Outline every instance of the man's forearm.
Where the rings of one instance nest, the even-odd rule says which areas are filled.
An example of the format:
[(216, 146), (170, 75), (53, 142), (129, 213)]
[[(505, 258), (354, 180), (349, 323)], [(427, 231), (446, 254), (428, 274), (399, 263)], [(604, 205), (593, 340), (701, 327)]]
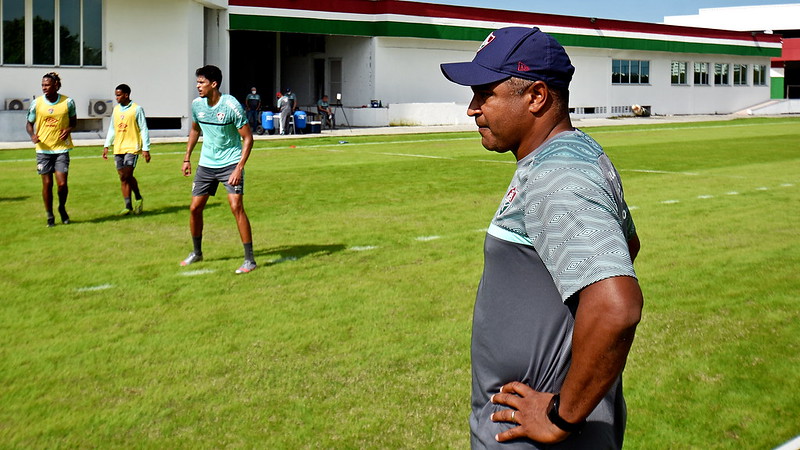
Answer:
[(635, 278), (624, 276), (603, 280), (587, 287), (580, 294), (573, 335), (572, 359), (571, 366), (560, 391), (561, 399), (558, 414), (569, 423), (578, 423), (584, 420), (599, 403), (620, 375), (624, 367), (634, 338), (636, 327), (640, 319), (643, 302), (641, 291)]

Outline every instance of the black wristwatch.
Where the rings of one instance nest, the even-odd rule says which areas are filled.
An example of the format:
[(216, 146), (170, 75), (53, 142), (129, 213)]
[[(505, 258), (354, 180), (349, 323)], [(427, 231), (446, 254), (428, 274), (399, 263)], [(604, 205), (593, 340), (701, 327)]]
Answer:
[(555, 394), (551, 400), (547, 412), (548, 419), (555, 425), (562, 430), (566, 432), (573, 433), (580, 431), (585, 424), (585, 420), (576, 424), (568, 422), (561, 417), (558, 412), (560, 400), (560, 394)]

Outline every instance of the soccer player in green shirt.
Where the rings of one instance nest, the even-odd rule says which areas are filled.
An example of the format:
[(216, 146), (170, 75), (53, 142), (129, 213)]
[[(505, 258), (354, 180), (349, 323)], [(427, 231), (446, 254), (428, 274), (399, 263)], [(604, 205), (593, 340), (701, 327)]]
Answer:
[(195, 175), (192, 192), (192, 200), (190, 208), (190, 228), (194, 249), (181, 263), (183, 267), (203, 260), (202, 245), (203, 211), (210, 195), (215, 195), (218, 186), (221, 181), (226, 189), (231, 210), (235, 218), (244, 249), (244, 261), (235, 273), (247, 273), (257, 268), (253, 253), (251, 226), (243, 205), (244, 167), (252, 149), (253, 141), (252, 132), (240, 103), (233, 96), (219, 92), (222, 81), (222, 72), (217, 66), (207, 65), (196, 70), (196, 77), (199, 96), (192, 102), (192, 123), (182, 168), (185, 177), (191, 174), (191, 154), (200, 136), (201, 130), (204, 137), (200, 158)]

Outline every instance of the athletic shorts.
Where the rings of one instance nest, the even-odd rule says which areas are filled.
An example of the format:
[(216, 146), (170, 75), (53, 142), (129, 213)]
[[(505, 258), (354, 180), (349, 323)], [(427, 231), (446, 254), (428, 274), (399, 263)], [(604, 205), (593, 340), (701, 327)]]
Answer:
[(123, 154), (115, 154), (114, 157), (115, 157), (116, 169), (120, 170), (127, 166), (135, 168), (138, 160), (139, 154), (129, 153)]
[(215, 196), (219, 183), (222, 182), (228, 194), (243, 194), (244, 180), (244, 170), (242, 170), (240, 183), (235, 186), (229, 185), (227, 181), (238, 164), (234, 164), (220, 168), (210, 168), (202, 166), (197, 166), (192, 189), (192, 196), (204, 196), (206, 195)]
[(61, 153), (36, 153), (37, 167), (38, 175), (52, 174), (54, 172), (68, 173), (70, 160), (69, 152), (65, 152)]

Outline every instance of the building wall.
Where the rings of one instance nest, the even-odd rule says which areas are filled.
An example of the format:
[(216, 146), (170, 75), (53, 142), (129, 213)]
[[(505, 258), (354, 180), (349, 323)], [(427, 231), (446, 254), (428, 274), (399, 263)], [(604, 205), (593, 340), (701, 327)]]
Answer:
[[(374, 38), (365, 37), (331, 36), (327, 38), (326, 49), (326, 70), (330, 71), (330, 60), (342, 60), (342, 104), (351, 107), (355, 106), (368, 105), (371, 99), (375, 98), (375, 83), (376, 75), (375, 70), (376, 64), (374, 52)], [(335, 102), (336, 93), (331, 90), (329, 85), (330, 75), (325, 78), (329, 81), (326, 89), (331, 97), (331, 103)]]
[[(576, 67), (576, 71), (571, 87), (570, 106), (581, 111), (585, 108), (594, 108), (595, 114), (602, 116), (619, 115), (615, 112), (635, 104), (651, 106), (651, 112), (663, 115), (732, 113), (768, 100), (770, 93), (770, 86), (752, 86), (752, 66), (756, 64), (769, 66), (769, 57), (696, 54), (574, 47), (566, 47), (567, 51)], [(410, 38), (381, 37), (375, 38), (375, 98), (391, 108), (390, 121), (396, 124), (451, 124), (464, 123), (461, 118), (453, 116), (452, 102), (462, 114), (466, 118), (466, 107), (471, 97), (471, 89), (448, 82), (441, 73), (439, 64), (446, 62), (468, 61), (472, 59), (479, 42)], [(650, 60), (650, 83), (645, 85), (615, 85), (611, 83), (611, 65), (613, 59)], [(690, 72), (688, 85), (672, 86), (670, 77), (672, 60), (689, 62), (689, 69), (694, 61), (711, 63), (710, 85), (694, 86)], [(713, 63), (748, 64), (750, 70), (748, 86), (713, 86)]]
[[(206, 55), (205, 46), (204, 6), (193, 0), (177, 0), (166, 2), (158, 0), (138, 0), (134, 2), (119, 0), (105, 0), (104, 5), (104, 67), (97, 68), (45, 67), (24, 67), (0, 66), (0, 99), (41, 96), (41, 76), (54, 70), (60, 74), (63, 86), (61, 92), (75, 99), (79, 119), (89, 119), (89, 99), (114, 99), (114, 87), (123, 82), (132, 87), (132, 99), (141, 105), (149, 117), (181, 117), (183, 124), (182, 134), (187, 131), (186, 122), (191, 101), (196, 95), (193, 72), (208, 56), (226, 68), (227, 43), (226, 18), (222, 21), (221, 32), (217, 33), (215, 50)], [(19, 134), (0, 134), (0, 140), (27, 140), (23, 123), (19, 123)], [(105, 136), (108, 118), (102, 120), (101, 135)], [(16, 116), (2, 115), (1, 120)], [(12, 129), (16, 130), (17, 124), (12, 124)], [(177, 134), (173, 131), (166, 134)]]
[[(769, 58), (698, 54), (674, 54), (662, 52), (649, 52), (567, 47), (567, 51), (576, 67), (576, 71), (571, 87), (570, 107), (606, 107), (608, 115), (614, 115), (612, 108), (629, 106), (633, 104), (648, 105), (653, 113), (663, 115), (733, 113), (769, 99), (770, 86), (752, 86), (752, 66), (756, 64), (769, 66)], [(645, 85), (611, 84), (611, 64), (613, 59), (644, 60), (650, 61), (650, 83)], [(710, 85), (696, 85), (692, 83), (693, 74), (689, 72), (689, 85), (671, 85), (671, 65), (672, 61), (687, 61), (691, 72), (692, 62), (706, 62), (710, 64)], [(744, 86), (717, 86), (713, 84), (713, 63), (749, 64), (749, 84)]]

